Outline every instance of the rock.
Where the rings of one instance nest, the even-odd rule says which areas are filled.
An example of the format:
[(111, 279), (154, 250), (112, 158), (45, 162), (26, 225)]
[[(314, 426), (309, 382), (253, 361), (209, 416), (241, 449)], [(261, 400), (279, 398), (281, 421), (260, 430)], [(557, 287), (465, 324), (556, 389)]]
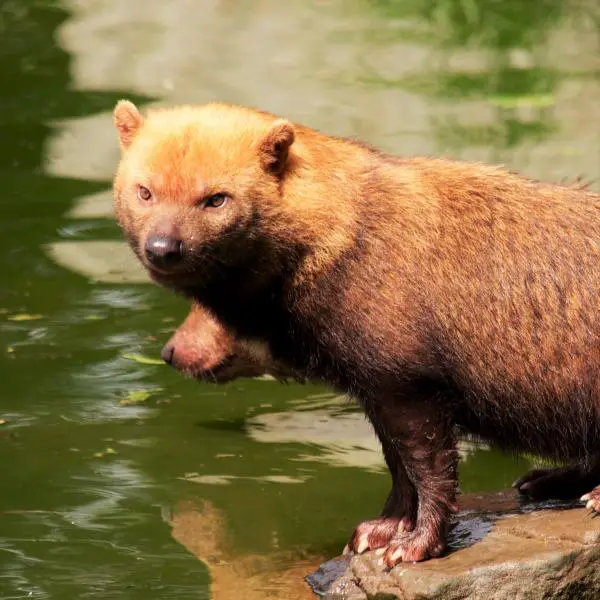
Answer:
[(450, 551), (445, 557), (414, 564), (401, 564), (386, 573), (374, 552), (335, 559), (324, 564), (306, 579), (314, 592), (326, 600), (542, 600), (590, 600), (600, 598), (600, 519), (594, 519), (581, 505), (552, 503), (519, 506), (514, 492), (503, 492), (496, 494), (468, 495), (463, 497), (456, 525), (451, 534)]

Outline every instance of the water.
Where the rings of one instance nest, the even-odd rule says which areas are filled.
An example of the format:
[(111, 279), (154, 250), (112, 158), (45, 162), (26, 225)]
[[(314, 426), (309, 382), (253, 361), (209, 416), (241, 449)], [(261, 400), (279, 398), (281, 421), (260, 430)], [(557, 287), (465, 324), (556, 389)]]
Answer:
[[(323, 558), (338, 554), (356, 521), (377, 513), (389, 488), (376, 443), (353, 406), (322, 388), (243, 380), (221, 388), (185, 380), (165, 366), (140, 363), (122, 356), (130, 352), (156, 357), (169, 332), (186, 314), (186, 303), (147, 283), (125, 248), (111, 216), (109, 187), (118, 152), (109, 114), (117, 98), (160, 103), (201, 102), (215, 98), (263, 107), (335, 134), (359, 136), (387, 150), (407, 154), (424, 153), (500, 162), (531, 175), (552, 180), (600, 175), (600, 11), (593, 0), (503, 0), (256, 1), (69, 0), (62, 3), (38, 0), (5, 0), (0, 6), (0, 276), (0, 476), (0, 599), (107, 599), (300, 598), (305, 593), (301, 577)], [(506, 487), (529, 462), (464, 444), (461, 487), (466, 491)]]

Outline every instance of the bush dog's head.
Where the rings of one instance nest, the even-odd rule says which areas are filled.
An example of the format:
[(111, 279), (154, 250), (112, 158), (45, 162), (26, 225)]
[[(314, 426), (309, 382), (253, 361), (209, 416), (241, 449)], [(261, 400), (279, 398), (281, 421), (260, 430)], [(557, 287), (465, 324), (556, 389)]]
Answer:
[(285, 228), (272, 226), (280, 220), (281, 182), (292, 159), (290, 149), (296, 139), (293, 125), (272, 115), (245, 108), (219, 104), (156, 110), (143, 117), (131, 102), (120, 100), (114, 111), (114, 121), (118, 132), (122, 154), (114, 185), (116, 215), (134, 250), (155, 281), (184, 291), (221, 275), (232, 265), (242, 269), (250, 265), (264, 277), (270, 268), (260, 260), (272, 262), (277, 254), (278, 239), (285, 239)]
[(164, 347), (160, 356), (169, 364), (185, 375), (210, 382), (223, 383), (241, 377), (256, 377), (268, 374), (282, 380), (293, 375), (273, 359), (267, 346), (263, 343), (237, 338), (222, 325), (208, 310), (197, 303), (193, 303), (189, 314)]

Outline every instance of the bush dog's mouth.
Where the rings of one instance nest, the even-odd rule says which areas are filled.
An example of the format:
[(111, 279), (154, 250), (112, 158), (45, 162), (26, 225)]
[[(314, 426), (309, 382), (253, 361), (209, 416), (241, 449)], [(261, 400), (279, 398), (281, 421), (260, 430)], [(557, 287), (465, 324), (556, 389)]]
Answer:
[(228, 377), (227, 372), (234, 362), (235, 356), (232, 354), (224, 359), (213, 367), (209, 369), (195, 369), (193, 368), (188, 370), (188, 374), (194, 378), (201, 381), (211, 383), (225, 383), (236, 377), (235, 375)]
[(145, 262), (144, 265), (151, 278), (160, 284), (167, 285), (181, 285), (185, 284), (190, 274), (181, 269), (177, 269), (165, 270)]

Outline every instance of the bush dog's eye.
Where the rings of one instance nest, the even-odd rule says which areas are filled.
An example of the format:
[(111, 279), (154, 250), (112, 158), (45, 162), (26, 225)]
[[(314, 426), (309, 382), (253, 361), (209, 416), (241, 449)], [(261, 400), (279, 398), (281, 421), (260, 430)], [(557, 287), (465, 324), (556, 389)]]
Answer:
[(147, 202), (152, 199), (152, 194), (149, 189), (145, 187), (140, 185), (138, 188), (137, 195), (139, 199), (145, 202)]
[(230, 197), (223, 193), (218, 193), (208, 197), (204, 202), (204, 208), (220, 208), (226, 205)]

